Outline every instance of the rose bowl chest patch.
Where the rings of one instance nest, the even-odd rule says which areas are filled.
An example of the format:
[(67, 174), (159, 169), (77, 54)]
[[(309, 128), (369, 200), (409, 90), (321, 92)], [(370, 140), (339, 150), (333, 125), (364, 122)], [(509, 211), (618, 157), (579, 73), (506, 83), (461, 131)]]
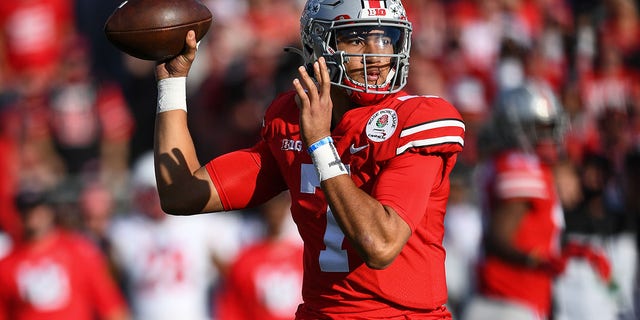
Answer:
[(388, 139), (392, 136), (396, 129), (398, 121), (397, 117), (397, 113), (392, 109), (382, 109), (373, 114), (367, 123), (366, 130), (366, 134), (369, 139), (374, 142), (380, 142), (384, 141)]

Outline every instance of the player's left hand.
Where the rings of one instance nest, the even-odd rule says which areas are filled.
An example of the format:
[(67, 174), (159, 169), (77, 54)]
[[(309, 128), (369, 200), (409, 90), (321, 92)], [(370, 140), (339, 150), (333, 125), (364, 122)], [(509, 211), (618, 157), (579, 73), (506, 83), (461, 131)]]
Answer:
[(331, 88), (330, 76), (325, 60), (322, 56), (313, 65), (315, 79), (317, 79), (317, 83), (308, 73), (304, 66), (299, 67), (300, 79), (296, 79), (292, 82), (297, 93), (298, 103), (300, 110), (300, 119), (301, 135), (304, 143), (308, 146), (321, 139), (330, 135), (330, 131), (333, 105), (330, 94)]

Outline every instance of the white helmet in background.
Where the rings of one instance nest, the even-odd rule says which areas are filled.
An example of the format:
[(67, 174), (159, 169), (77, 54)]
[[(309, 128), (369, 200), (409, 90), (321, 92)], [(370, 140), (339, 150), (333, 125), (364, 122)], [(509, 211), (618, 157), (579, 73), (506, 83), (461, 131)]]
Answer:
[(156, 221), (161, 221), (167, 217), (162, 209), (156, 183), (154, 159), (154, 155), (153, 151), (148, 151), (139, 157), (134, 164), (131, 173), (131, 179), (133, 206), (138, 212)]
[(133, 166), (131, 176), (131, 181), (133, 189), (144, 188), (151, 188), (149, 187), (157, 188), (155, 173), (154, 156), (153, 151), (148, 151), (140, 156), (136, 161)]
[(541, 156), (545, 153), (550, 160), (558, 155), (551, 155), (558, 152), (562, 144), (566, 128), (566, 122), (564, 110), (556, 95), (549, 86), (544, 83), (532, 81), (527, 81), (523, 85), (502, 91), (498, 95), (493, 110), (493, 119), (489, 124), (493, 133), (491, 142), (499, 149), (517, 148), (532, 153), (536, 153)]

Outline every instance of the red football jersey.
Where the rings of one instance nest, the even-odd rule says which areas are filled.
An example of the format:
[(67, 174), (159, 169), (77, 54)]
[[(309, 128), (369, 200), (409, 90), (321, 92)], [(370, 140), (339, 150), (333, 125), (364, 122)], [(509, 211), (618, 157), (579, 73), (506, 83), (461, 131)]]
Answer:
[(93, 320), (97, 314), (103, 317), (126, 310), (124, 299), (113, 280), (102, 255), (94, 245), (82, 236), (63, 232), (56, 232), (43, 242), (33, 245), (27, 244), (17, 247), (11, 254), (0, 261), (0, 319), (25, 320), (45, 319), (52, 320)]
[[(483, 182), (486, 197), (483, 204), (486, 215), (490, 215), (498, 202), (513, 199), (525, 200), (531, 204), (530, 209), (523, 218), (515, 234), (514, 248), (522, 252), (534, 252), (544, 258), (559, 255), (560, 233), (564, 223), (562, 211), (555, 189), (553, 174), (550, 167), (541, 163), (536, 156), (516, 151), (501, 153), (485, 168)], [(481, 264), (479, 270), (480, 289), (483, 294), (512, 301), (518, 301), (533, 308), (542, 314), (548, 314), (550, 309), (552, 277), (547, 272), (509, 264), (493, 256), (487, 256)]]
[(227, 210), (250, 206), (260, 203), (287, 189), (291, 192), (292, 204), (291, 211), (304, 243), (304, 278), (302, 291), (304, 303), (298, 311), (298, 318), (313, 317), (314, 312), (339, 316), (353, 313), (366, 318), (387, 318), (414, 313), (447, 312), (442, 306), (447, 300), (444, 263), (445, 251), (442, 245), (444, 229), (443, 223), (449, 191), (449, 174), (463, 145), (464, 125), (458, 111), (445, 100), (436, 97), (410, 96), (403, 92), (388, 97), (376, 105), (355, 108), (347, 111), (332, 133), (336, 148), (356, 185), (384, 204), (391, 207), (410, 225), (412, 235), (395, 261), (385, 270), (375, 270), (368, 268), (344, 236), (325, 200), (315, 168), (301, 140), (298, 108), (294, 100), (295, 92), (289, 92), (278, 97), (267, 110), (262, 134), (263, 140), (252, 148), (225, 155), (208, 163), (207, 168)]
[(0, 32), (4, 40), (0, 45), (5, 45), (0, 52), (4, 53), (9, 68), (14, 70), (39, 69), (52, 66), (57, 64), (62, 56), (65, 40), (74, 22), (74, 1), (68, 0), (37, 0), (33, 1), (0, 1)]
[(296, 310), (301, 300), (301, 286), (303, 274), (302, 255), (302, 247), (297, 241), (283, 240), (266, 240), (251, 245), (243, 249), (230, 267), (230, 271), (224, 282), (216, 303), (217, 318), (221, 320), (284, 320), (293, 319)]

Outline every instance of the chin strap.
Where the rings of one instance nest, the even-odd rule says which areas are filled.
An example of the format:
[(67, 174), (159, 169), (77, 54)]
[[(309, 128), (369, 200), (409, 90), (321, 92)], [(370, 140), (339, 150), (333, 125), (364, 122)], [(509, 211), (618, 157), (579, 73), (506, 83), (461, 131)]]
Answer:
[(283, 49), (285, 53), (291, 53), (299, 55), (299, 56), (304, 58), (302, 50), (298, 49), (300, 48), (292, 47), (288, 46)]

